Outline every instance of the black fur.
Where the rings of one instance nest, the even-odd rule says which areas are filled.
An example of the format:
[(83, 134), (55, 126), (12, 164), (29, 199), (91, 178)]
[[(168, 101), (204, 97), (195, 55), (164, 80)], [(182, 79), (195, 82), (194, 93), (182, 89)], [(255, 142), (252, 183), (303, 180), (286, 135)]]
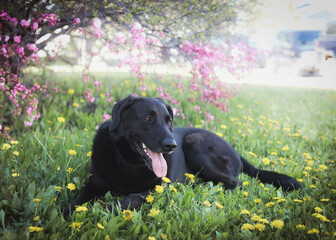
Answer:
[(223, 139), (211, 132), (203, 129), (189, 128), (177, 128), (173, 130), (173, 111), (163, 100), (156, 98), (140, 98), (129, 96), (116, 104), (112, 113), (112, 121), (106, 121), (99, 128), (93, 142), (90, 176), (86, 185), (78, 196), (63, 213), (66, 217), (75, 207), (103, 195), (108, 191), (119, 194), (127, 195), (120, 202), (122, 208), (135, 208), (139, 206), (145, 201), (145, 197), (154, 186), (161, 183), (161, 179), (156, 176), (153, 171), (150, 158), (148, 158), (141, 147), (142, 142), (153, 152), (162, 153), (168, 166), (167, 177), (172, 181), (185, 182), (185, 173), (199, 173), (200, 177), (207, 181), (222, 182), (227, 189), (233, 189), (241, 184), (236, 178), (241, 171), (251, 176), (259, 178), (261, 182), (273, 184), (276, 188), (281, 187), (285, 190), (291, 191), (302, 187), (298, 181), (286, 175), (257, 169), (237, 153), (234, 148)]

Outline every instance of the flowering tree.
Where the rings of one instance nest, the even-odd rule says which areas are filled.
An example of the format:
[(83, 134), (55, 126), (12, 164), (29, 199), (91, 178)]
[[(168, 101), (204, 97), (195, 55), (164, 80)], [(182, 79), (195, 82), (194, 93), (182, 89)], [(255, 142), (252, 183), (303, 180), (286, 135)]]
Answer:
[[(187, 85), (181, 83), (178, 77), (174, 84), (179, 90), (194, 92), (194, 97), (190, 98), (190, 102), (206, 102), (217, 107), (221, 110), (227, 110), (225, 101), (230, 97), (227, 86), (217, 80), (215, 68), (222, 67), (235, 73), (250, 66), (251, 61), (255, 52), (245, 46), (240, 46), (240, 56), (235, 58), (231, 53), (232, 46), (227, 44), (220, 46), (213, 46), (203, 41), (220, 28), (224, 29), (229, 28), (235, 21), (239, 11), (247, 11), (257, 0), (239, 1), (206, 1), (202, 2), (190, 0), (176, 2), (172, 1), (116, 1), (112, 0), (100, 1), (83, 0), (79, 1), (48, 0), (20, 1), (5, 0), (1, 2), (0, 17), (0, 39), (1, 43), (0, 56), (0, 90), (3, 94), (0, 97), (8, 103), (7, 108), (17, 117), (21, 117), (26, 127), (30, 126), (34, 120), (39, 119), (37, 94), (45, 91), (45, 86), (27, 83), (22, 70), (24, 66), (37, 64), (38, 60), (37, 52), (45, 47), (50, 41), (58, 36), (66, 34), (88, 40), (102, 42), (112, 54), (126, 53), (120, 59), (120, 66), (129, 65), (131, 72), (137, 77), (141, 91), (146, 89), (145, 75), (142, 69), (143, 63), (157, 63), (160, 57), (168, 60), (172, 50), (178, 51), (179, 55), (191, 61), (191, 72), (192, 78)], [(86, 89), (85, 96), (89, 102), (95, 102), (95, 92), (102, 90), (102, 83), (97, 81), (88, 71), (83, 71), (83, 82), (93, 81), (96, 89)], [(166, 99), (178, 107), (180, 101), (172, 98), (163, 86), (159, 86), (157, 90), (162, 98)], [(205, 118), (210, 120), (214, 118), (209, 112), (203, 111)], [(183, 117), (183, 111), (176, 106), (175, 113)], [(195, 111), (202, 113), (200, 105), (196, 104)], [(7, 107), (1, 104), (0, 110)], [(91, 55), (97, 54), (91, 51)], [(6, 122), (6, 118), (0, 122)]]

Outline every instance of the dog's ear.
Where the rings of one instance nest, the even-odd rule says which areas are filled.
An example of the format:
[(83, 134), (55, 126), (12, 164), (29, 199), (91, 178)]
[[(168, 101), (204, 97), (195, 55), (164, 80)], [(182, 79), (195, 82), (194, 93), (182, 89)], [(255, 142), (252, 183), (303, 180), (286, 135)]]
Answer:
[(112, 133), (116, 131), (119, 126), (121, 121), (122, 113), (130, 107), (138, 98), (131, 95), (128, 96), (128, 97), (116, 103), (112, 111), (112, 122), (110, 126), (109, 127), (109, 132)]
[(172, 108), (171, 109), (170, 105), (167, 104), (163, 99), (159, 98), (154, 98), (165, 105), (167, 109), (172, 120), (172, 123), (170, 128), (171, 132), (173, 132), (173, 128), (174, 126), (173, 122), (174, 116)]

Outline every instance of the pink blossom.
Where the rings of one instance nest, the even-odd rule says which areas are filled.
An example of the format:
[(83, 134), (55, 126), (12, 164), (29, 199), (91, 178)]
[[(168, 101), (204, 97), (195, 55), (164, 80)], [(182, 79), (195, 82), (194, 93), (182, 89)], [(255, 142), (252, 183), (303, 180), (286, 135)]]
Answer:
[(14, 36), (14, 42), (16, 43), (20, 43), (21, 39), (21, 36)]
[(30, 21), (22, 19), (20, 24), (22, 25), (20, 26), (26, 27), (26, 28), (30, 26)]
[(104, 121), (108, 120), (112, 117), (108, 114), (103, 114), (103, 117)]
[(4, 41), (6, 42), (11, 38), (9, 36), (5, 36)]
[(94, 18), (92, 21), (92, 25), (94, 29), (99, 29), (101, 27), (102, 23), (100, 19), (98, 18)]
[(38, 27), (38, 23), (36, 22), (34, 22), (32, 28), (34, 30), (36, 30)]
[(74, 21), (74, 25), (76, 25), (80, 23), (80, 19), (79, 18), (75, 18)]
[(118, 32), (115, 37), (115, 41), (119, 44), (124, 44), (126, 40), (126, 35), (122, 32)]
[(37, 49), (37, 46), (35, 44), (27, 43), (26, 46), (28, 50), (33, 51)]
[(23, 53), (24, 52), (24, 48), (23, 47), (19, 47), (21, 48), (18, 48), (17, 52), (19, 53)]
[(32, 125), (32, 121), (29, 122), (25, 121), (24, 122), (25, 127), (28, 127)]

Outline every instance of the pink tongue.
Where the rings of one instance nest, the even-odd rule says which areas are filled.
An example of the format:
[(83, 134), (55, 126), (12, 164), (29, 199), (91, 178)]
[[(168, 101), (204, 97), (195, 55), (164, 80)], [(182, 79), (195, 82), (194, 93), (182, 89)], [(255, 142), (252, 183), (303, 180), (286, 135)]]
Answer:
[(158, 153), (150, 151), (147, 147), (148, 156), (149, 155), (152, 161), (152, 167), (155, 174), (158, 178), (161, 178), (166, 176), (167, 174), (167, 164), (164, 158), (163, 157), (162, 153)]

